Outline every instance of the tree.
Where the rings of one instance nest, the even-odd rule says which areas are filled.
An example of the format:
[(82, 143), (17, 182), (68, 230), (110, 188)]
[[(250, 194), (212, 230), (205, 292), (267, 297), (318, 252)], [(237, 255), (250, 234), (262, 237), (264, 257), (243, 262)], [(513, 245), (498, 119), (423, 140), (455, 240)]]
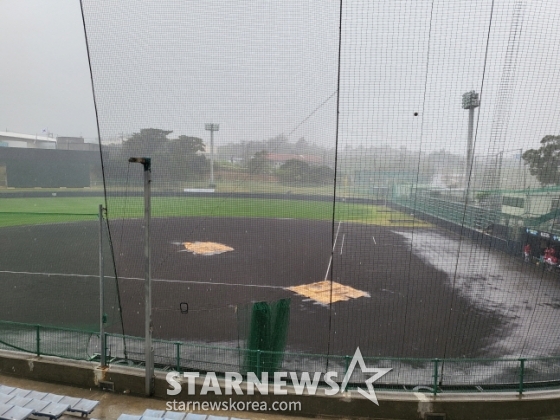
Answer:
[(166, 137), (173, 131), (149, 128), (135, 133), (122, 143), (122, 151), (117, 158), (123, 161), (133, 156), (144, 156), (152, 158), (152, 177), (155, 182), (182, 182), (199, 178), (209, 171), (209, 164), (205, 156), (201, 153), (206, 149), (202, 139), (183, 135), (171, 140)]
[(279, 169), (278, 174), (279, 179), (285, 184), (304, 185), (325, 185), (334, 183), (334, 170), (326, 166), (310, 166), (307, 162), (296, 159), (290, 159), (283, 164)]
[(205, 144), (201, 138), (185, 136), (186, 135), (181, 135), (176, 139), (172, 140), (172, 144), (175, 152), (187, 156), (191, 156), (195, 155), (199, 152), (205, 152)]
[(123, 151), (130, 154), (138, 154), (142, 156), (153, 156), (154, 154), (163, 152), (166, 148), (169, 141), (167, 137), (172, 131), (150, 128), (146, 129), (141, 129), (139, 133), (134, 133), (133, 135), (123, 142)]
[(248, 167), (250, 174), (265, 174), (270, 172), (270, 162), (268, 158), (269, 153), (265, 150), (256, 153), (251, 159), (248, 164)]
[(327, 166), (323, 165), (324, 166), (311, 166), (309, 173), (309, 179), (310, 183), (317, 184), (321, 185), (334, 184), (335, 171), (331, 168)]
[(310, 166), (308, 163), (295, 159), (291, 159), (282, 164), (279, 170), (279, 177), (282, 182), (288, 184), (305, 184), (309, 182)]
[(531, 175), (535, 176), (542, 185), (560, 185), (560, 135), (555, 136), (551, 135), (546, 135), (540, 142), (542, 146), (538, 149), (531, 149), (524, 152), (522, 156), (525, 162), (528, 164)]
[(186, 180), (199, 179), (209, 171), (209, 163), (205, 155), (199, 153), (205, 151), (205, 145), (202, 139), (195, 137), (191, 137), (182, 135), (168, 143), (168, 149), (167, 154), (169, 159), (168, 161), (174, 175), (178, 180)]

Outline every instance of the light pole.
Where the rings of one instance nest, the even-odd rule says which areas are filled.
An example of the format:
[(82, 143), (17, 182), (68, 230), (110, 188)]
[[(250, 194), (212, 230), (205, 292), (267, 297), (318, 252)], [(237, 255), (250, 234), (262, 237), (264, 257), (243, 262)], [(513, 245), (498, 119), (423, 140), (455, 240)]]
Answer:
[(151, 292), (152, 288), (151, 269), (150, 239), (151, 191), (151, 158), (144, 157), (138, 158), (131, 157), (128, 162), (135, 163), (141, 163), (144, 168), (144, 247), (145, 260), (144, 262), (145, 270), (145, 393), (147, 397), (153, 395), (154, 383), (154, 363), (152, 339), (153, 332), (152, 315), (152, 305)]
[(210, 185), (212, 188), (215, 186), (214, 179), (214, 137), (213, 135), (214, 131), (219, 131), (219, 124), (215, 124), (209, 123), (210, 124), (205, 124), (205, 130), (211, 132), (211, 170)]
[(472, 169), (473, 161), (473, 138), (474, 116), (474, 109), (480, 105), (479, 98), (479, 94), (474, 91), (466, 92), (462, 97), (462, 103), (463, 109), (468, 109), (469, 111), (468, 133), (467, 146), (467, 155), (464, 186), (465, 188), (465, 200), (469, 201), (468, 200), (468, 196), (469, 194), (468, 189), (470, 173)]

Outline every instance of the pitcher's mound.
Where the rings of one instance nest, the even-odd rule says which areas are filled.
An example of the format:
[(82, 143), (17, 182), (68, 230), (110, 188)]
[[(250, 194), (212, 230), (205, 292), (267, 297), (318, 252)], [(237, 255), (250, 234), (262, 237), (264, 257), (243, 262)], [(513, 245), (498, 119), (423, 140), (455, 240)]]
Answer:
[(196, 255), (215, 255), (235, 250), (231, 247), (227, 246), (223, 244), (211, 242), (184, 242), (183, 245), (188, 252), (191, 252)]

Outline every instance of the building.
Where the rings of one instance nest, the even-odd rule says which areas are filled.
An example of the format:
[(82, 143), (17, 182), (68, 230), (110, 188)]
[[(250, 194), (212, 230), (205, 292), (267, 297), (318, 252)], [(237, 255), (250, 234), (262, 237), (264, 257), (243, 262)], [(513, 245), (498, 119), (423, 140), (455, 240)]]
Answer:
[(0, 132), (0, 188), (77, 188), (90, 187), (95, 180), (100, 178), (100, 163), (99, 146), (95, 143), (86, 143), (82, 137), (61, 137), (57, 138), (8, 132)]
[(55, 138), (46, 136), (31, 135), (9, 132), (0, 132), (0, 147), (21, 148), (48, 149), (56, 149), (57, 142)]
[(41, 149), (79, 150), (82, 151), (98, 151), (99, 149), (98, 143), (86, 143), (83, 137), (57, 137), (32, 135), (9, 132), (0, 132), (0, 147), (18, 148)]
[(62, 150), (69, 150), (92, 151), (98, 151), (99, 147), (97, 143), (86, 143), (83, 137), (57, 137), (56, 141), (57, 143), (57, 149)]

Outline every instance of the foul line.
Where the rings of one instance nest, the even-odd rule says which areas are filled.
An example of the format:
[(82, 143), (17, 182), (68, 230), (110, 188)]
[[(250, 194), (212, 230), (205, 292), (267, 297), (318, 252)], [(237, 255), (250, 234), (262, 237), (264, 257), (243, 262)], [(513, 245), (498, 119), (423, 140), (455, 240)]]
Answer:
[(334, 241), (333, 246), (333, 251), (334, 253), (334, 249), (335, 249), (338, 236), (340, 229), (340, 228), (342, 221), (340, 221), (338, 226)]
[(373, 241), (376, 246), (377, 244), (374, 236), (372, 236)]
[(342, 255), (343, 251), (345, 236), (345, 234), (343, 234), (343, 236), (341, 246), (340, 255)]
[[(287, 289), (281, 286), (263, 285), (242, 284), (234, 283), (212, 282), (166, 279), (152, 279), (152, 281), (166, 283), (186, 283), (195, 284), (212, 285), (235, 286), (264, 288), (279, 289)], [(58, 273), (23, 272), (15, 271), (10, 271), (0, 270), (0, 274), (14, 274), (33, 275), (50, 277), (51, 276), (69, 277), (90, 278), (99, 278), (99, 275), (76, 274)], [(128, 277), (119, 277), (119, 279), (128, 280), (144, 281), (144, 278)], [(106, 278), (115, 279), (115, 276), (103, 276)]]
[(324, 279), (325, 280), (327, 280), (328, 274), (329, 273), (332, 262), (333, 256), (332, 258), (332, 253), (333, 253), (336, 246), (338, 236), (340, 229), (340, 228), (342, 221), (340, 221), (338, 226), (334, 241), (333, 246), (327, 269)]

